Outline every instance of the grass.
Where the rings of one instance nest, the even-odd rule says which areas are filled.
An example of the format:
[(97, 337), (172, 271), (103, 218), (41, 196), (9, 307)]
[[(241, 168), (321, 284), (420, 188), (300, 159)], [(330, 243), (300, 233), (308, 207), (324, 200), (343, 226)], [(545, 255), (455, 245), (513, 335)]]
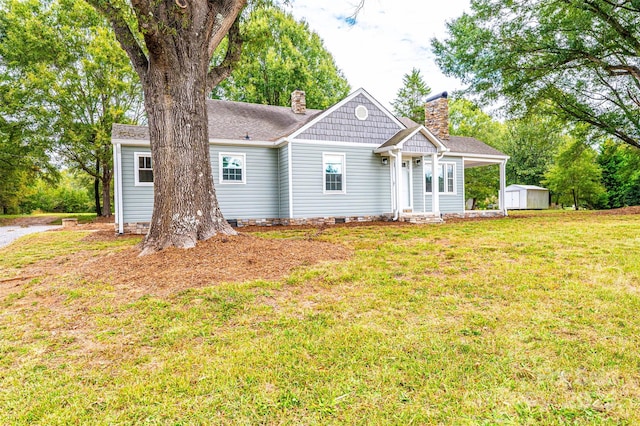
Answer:
[[(526, 215), (497, 220), (451, 223), (438, 226), (327, 228), (319, 238), (351, 246), (356, 254), (348, 261), (302, 268), (280, 282), (225, 283), (164, 296), (149, 294), (124, 302), (109, 282), (87, 282), (70, 273), (45, 284), (35, 280), (8, 294), (0, 287), (0, 424), (9, 424), (364, 424), (630, 424), (640, 424), (640, 216), (610, 216), (575, 213)], [(37, 262), (81, 250), (106, 252), (134, 242), (85, 243), (80, 233), (57, 233), (60, 239), (39, 234), (0, 251), (0, 276), (14, 276), (23, 256)], [(267, 238), (306, 238), (302, 232), (273, 230), (261, 234)]]

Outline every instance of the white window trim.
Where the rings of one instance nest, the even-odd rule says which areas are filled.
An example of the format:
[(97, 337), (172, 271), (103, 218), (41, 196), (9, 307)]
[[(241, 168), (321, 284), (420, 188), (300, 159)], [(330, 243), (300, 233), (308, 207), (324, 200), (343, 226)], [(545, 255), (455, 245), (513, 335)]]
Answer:
[[(247, 176), (247, 170), (246, 155), (245, 153), (229, 152), (219, 152), (219, 183), (225, 185), (231, 185), (246, 184)], [(242, 158), (242, 181), (233, 181), (223, 180), (223, 156), (233, 156)]]
[[(329, 195), (340, 194), (346, 194), (346, 153), (328, 152), (322, 152), (322, 182), (323, 194)], [(326, 166), (325, 168), (326, 160), (325, 160), (326, 156), (338, 156), (342, 157), (342, 190), (326, 190)]]
[[(453, 192), (446, 192), (446, 181), (445, 179), (444, 191), (438, 191), (438, 195), (457, 195), (457, 163), (453, 162), (448, 162), (438, 161), (438, 167), (442, 167), (448, 165), (453, 165)], [(424, 164), (425, 175), (426, 174), (426, 170), (431, 168), (431, 164)], [(432, 174), (432, 185), (439, 182), (433, 178), (433, 171)], [(425, 181), (425, 191), (426, 191), (426, 177), (423, 177), (423, 181)], [(424, 192), (431, 196), (432, 192)]]
[[(134, 152), (134, 186), (153, 186), (153, 182), (139, 182), (139, 157), (151, 157), (151, 152)], [(152, 172), (153, 170), (153, 160), (152, 162)]]

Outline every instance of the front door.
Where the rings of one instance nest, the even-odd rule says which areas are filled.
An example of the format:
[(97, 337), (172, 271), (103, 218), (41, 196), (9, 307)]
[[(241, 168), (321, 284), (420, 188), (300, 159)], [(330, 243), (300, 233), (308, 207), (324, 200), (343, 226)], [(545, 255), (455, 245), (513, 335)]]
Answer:
[(411, 193), (411, 160), (407, 159), (402, 161), (402, 210), (412, 210)]

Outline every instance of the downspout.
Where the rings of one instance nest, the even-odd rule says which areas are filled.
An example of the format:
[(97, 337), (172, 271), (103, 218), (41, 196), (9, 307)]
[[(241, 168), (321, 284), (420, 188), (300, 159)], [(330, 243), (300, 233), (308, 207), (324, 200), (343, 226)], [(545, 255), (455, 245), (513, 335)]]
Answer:
[(124, 212), (122, 188), (122, 163), (121, 144), (117, 143), (114, 147), (114, 193), (115, 210), (116, 220), (118, 224), (118, 234), (124, 234)]
[[(391, 185), (392, 207), (392, 212), (394, 215), (392, 219), (393, 221), (397, 221), (399, 216), (399, 203), (397, 185), (398, 181), (397, 160), (398, 156), (393, 151), (389, 151), (389, 154), (393, 160), (393, 167), (390, 167), (391, 177)], [(392, 171), (395, 166), (395, 177)]]

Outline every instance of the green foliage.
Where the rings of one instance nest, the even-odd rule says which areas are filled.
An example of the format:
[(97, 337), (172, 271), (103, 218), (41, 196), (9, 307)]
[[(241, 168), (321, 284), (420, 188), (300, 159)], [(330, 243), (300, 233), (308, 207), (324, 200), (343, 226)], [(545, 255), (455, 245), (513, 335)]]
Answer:
[(596, 160), (596, 152), (582, 141), (576, 138), (567, 137), (560, 149), (553, 164), (545, 174), (543, 184), (548, 187), (557, 203), (572, 205), (576, 208), (597, 208), (606, 206), (606, 194), (605, 189), (601, 182), (601, 170)]
[(471, 11), (448, 24), (448, 39), (432, 41), (432, 45), (439, 65), (446, 74), (456, 76), (470, 85), (470, 90), (489, 101), (503, 99), (513, 113), (521, 114), (542, 105), (550, 105), (554, 112), (569, 120), (588, 124), (633, 146), (640, 147), (640, 73), (638, 69), (638, 60), (640, 49), (640, 6), (637, 1), (581, 0), (549, 1), (476, 0), (471, 3)]
[(502, 143), (502, 150), (510, 156), (506, 170), (508, 184), (541, 185), (544, 178), (544, 174), (553, 163), (559, 147), (564, 141), (564, 130), (561, 122), (547, 114), (526, 115), (523, 119), (515, 119), (507, 122), (507, 132)]
[(424, 81), (419, 69), (413, 68), (410, 73), (403, 75), (403, 85), (398, 91), (395, 98), (391, 103), (394, 113), (399, 117), (407, 117), (420, 124), (424, 124), (425, 120), (425, 101), (431, 90)]
[(609, 208), (618, 208), (630, 205), (640, 205), (640, 153), (637, 149), (620, 145), (608, 140), (601, 145), (600, 151), (597, 159), (598, 163), (602, 169), (602, 181), (607, 191)]
[[(251, 11), (243, 27), (243, 35), (245, 39), (240, 60), (229, 77), (215, 88), (213, 94), (215, 98), (254, 103), (284, 106), (290, 105), (290, 94), (298, 88), (306, 92), (306, 104), (309, 109), (325, 109), (345, 97), (350, 89), (348, 83), (336, 65), (332, 55), (328, 52), (319, 36), (311, 30), (306, 22), (297, 22), (292, 15), (276, 7), (257, 7)], [(227, 47), (226, 41), (219, 48), (214, 56), (213, 62), (220, 62)]]
[(10, 140), (13, 147), (39, 147), (40, 151), (54, 152), (65, 160), (69, 166), (86, 173), (101, 182), (106, 204), (110, 202), (109, 191), (112, 175), (112, 159), (110, 138), (112, 122), (135, 122), (139, 117), (142, 106), (139, 82), (129, 63), (127, 56), (121, 49), (103, 18), (85, 2), (72, 0), (56, 0), (48, 3), (35, 0), (7, 0), (0, 9), (0, 66), (4, 71), (3, 81), (11, 90), (4, 89), (4, 96), (11, 108), (4, 107), (11, 123), (24, 123), (23, 132)]
[(20, 203), (20, 211), (24, 213), (30, 213), (37, 210), (44, 212), (72, 213), (89, 212), (92, 208), (92, 200), (86, 188), (73, 175), (68, 172), (63, 172), (60, 181), (55, 184), (41, 180), (37, 180), (34, 185), (27, 189), (24, 194)]

